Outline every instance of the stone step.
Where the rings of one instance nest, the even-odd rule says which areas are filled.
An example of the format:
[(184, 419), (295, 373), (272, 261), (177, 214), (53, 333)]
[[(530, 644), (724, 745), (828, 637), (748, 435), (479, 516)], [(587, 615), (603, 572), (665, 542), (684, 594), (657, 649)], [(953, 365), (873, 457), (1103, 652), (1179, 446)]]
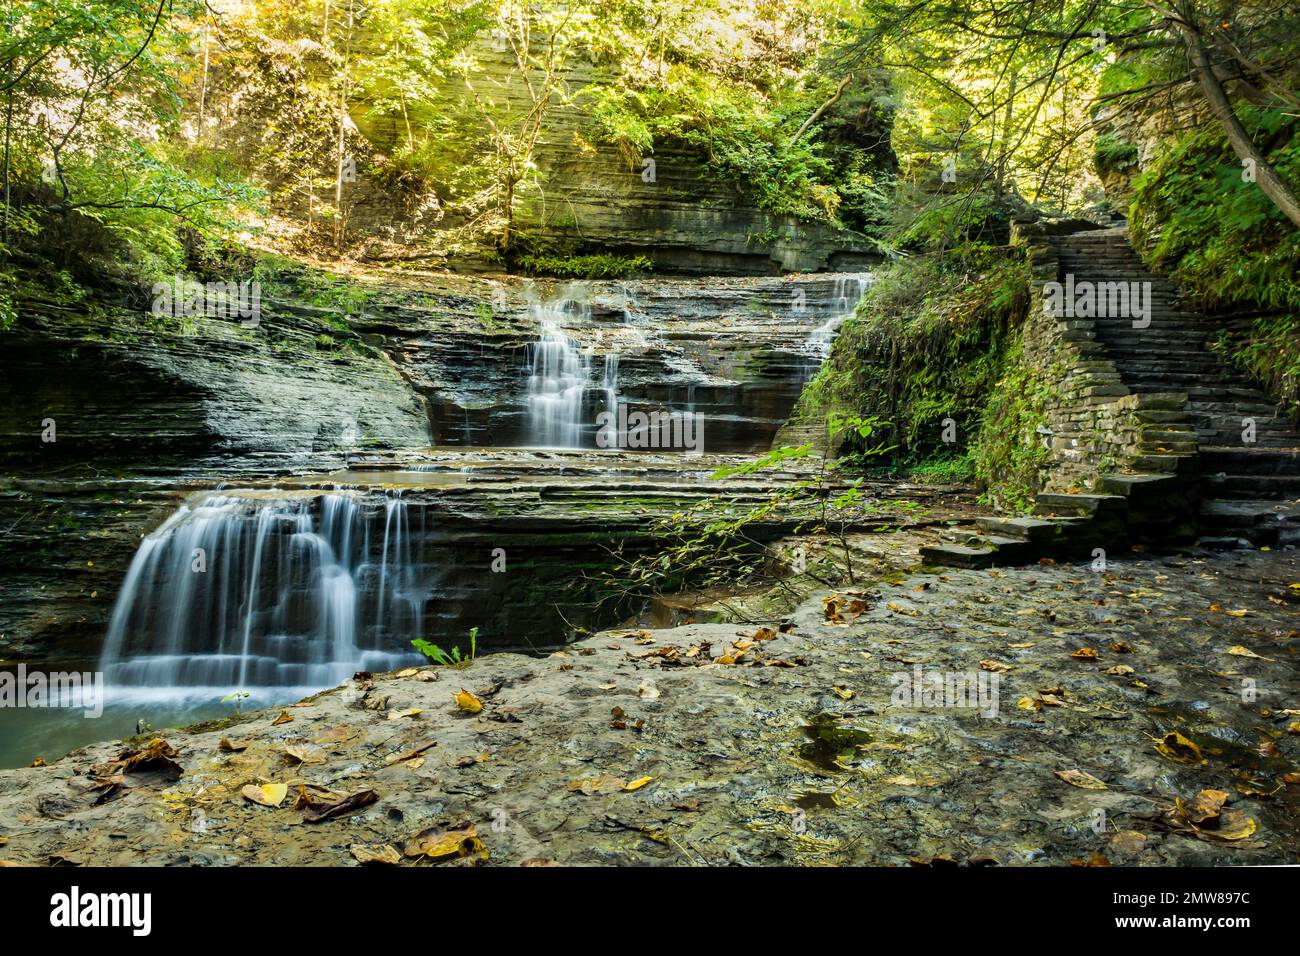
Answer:
[(1209, 446), (1201, 448), (1201, 464), (1203, 473), (1210, 474), (1219, 473), (1273, 475), (1300, 475), (1300, 450), (1221, 446)]
[(987, 534), (1037, 543), (1048, 543), (1058, 540), (1064, 535), (1088, 523), (1088, 519), (1083, 517), (1064, 517), (1052, 519), (1037, 517), (980, 517), (975, 519), (978, 527)]
[(969, 548), (965, 545), (952, 544), (920, 545), (920, 559), (927, 564), (938, 564), (942, 567), (994, 567), (998, 560), (997, 550), (992, 548)]
[(1204, 476), (1203, 480), (1208, 494), (1223, 497), (1261, 499), (1300, 499), (1300, 475), (1252, 474), (1213, 474)]
[(1051, 493), (1039, 493), (1035, 499), (1034, 514), (1042, 516), (1053, 515), (1082, 517), (1108, 515), (1122, 515), (1126, 507), (1126, 500), (1122, 495), (1081, 493), (1077, 494)]
[(1241, 447), (1252, 447), (1270, 450), (1283, 451), (1295, 448), (1299, 443), (1294, 436), (1284, 433), (1269, 433), (1257, 431), (1254, 442), (1248, 444), (1241, 441), (1241, 430), (1235, 427), (1224, 429), (1207, 428), (1198, 431), (1201, 446), (1229, 447), (1235, 445)]
[(1145, 473), (1123, 474), (1113, 473), (1101, 475), (1099, 483), (1102, 490), (1109, 494), (1125, 496), (1131, 508), (1135, 502), (1167, 499), (1172, 500), (1187, 497), (1196, 484), (1185, 476), (1166, 474)]
[(1149, 453), (1135, 456), (1130, 463), (1135, 470), (1147, 473), (1189, 476), (1196, 472), (1197, 457), (1193, 454)]
[(1256, 546), (1300, 546), (1300, 504), (1256, 499), (1208, 500), (1201, 505), (1199, 517), (1202, 530), (1212, 535), (1242, 537)]

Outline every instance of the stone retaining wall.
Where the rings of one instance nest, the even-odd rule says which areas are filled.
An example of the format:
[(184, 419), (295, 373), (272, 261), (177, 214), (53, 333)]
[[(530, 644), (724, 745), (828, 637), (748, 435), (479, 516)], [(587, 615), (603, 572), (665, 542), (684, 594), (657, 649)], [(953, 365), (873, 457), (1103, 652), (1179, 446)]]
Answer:
[(1131, 393), (1098, 340), (1094, 322), (1091, 318), (1055, 317), (1042, 308), (1044, 284), (1059, 279), (1059, 260), (1050, 240), (1055, 236), (1101, 227), (1087, 221), (1067, 220), (1013, 224), (1012, 243), (1026, 248), (1032, 270), (1030, 308), (1022, 333), (1025, 360), (1040, 372), (1050, 386), (1046, 412), (1051, 434), (1043, 437), (1051, 453), (1043, 477), (1043, 492), (1095, 489), (1102, 472), (1152, 470), (1146, 458), (1142, 433), (1158, 419), (1166, 422), (1185, 414), (1186, 396)]

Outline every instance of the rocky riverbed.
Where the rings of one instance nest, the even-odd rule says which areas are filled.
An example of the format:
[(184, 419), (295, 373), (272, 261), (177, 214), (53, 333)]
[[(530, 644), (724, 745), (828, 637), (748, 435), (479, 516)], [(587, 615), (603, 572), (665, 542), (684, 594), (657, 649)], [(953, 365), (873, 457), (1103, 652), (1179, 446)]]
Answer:
[[(889, 571), (876, 562), (873, 582), (854, 589), (812, 591), (788, 616), (747, 625), (695, 623), (664, 630), (614, 629), (547, 656), (489, 654), (462, 668), (430, 667), (366, 676), (289, 707), (243, 715), (216, 726), (157, 731), (129, 741), (86, 747), (45, 766), (0, 772), (0, 860), (7, 864), (357, 864), (393, 865), (1138, 864), (1297, 863), (1300, 768), (1300, 557), (1290, 552), (1188, 553), (1112, 560), (1108, 568), (1052, 564), (1004, 570)], [(909, 561), (918, 544), (914, 532), (857, 539), (859, 548)], [(977, 694), (937, 701), (917, 694), (934, 676), (969, 676)]]

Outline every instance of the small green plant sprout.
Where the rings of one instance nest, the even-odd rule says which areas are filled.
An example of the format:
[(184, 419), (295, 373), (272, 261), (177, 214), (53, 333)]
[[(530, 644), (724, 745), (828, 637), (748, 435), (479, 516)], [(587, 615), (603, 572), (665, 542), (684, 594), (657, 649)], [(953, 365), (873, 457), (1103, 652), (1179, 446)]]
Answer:
[(470, 628), (469, 634), (470, 642), (468, 654), (462, 654), (458, 646), (452, 646), (449, 652), (435, 644), (422, 639), (416, 639), (411, 642), (414, 647), (437, 664), (444, 666), (465, 666), (475, 659), (477, 650), (476, 643), (478, 627)]
[(251, 694), (245, 691), (243, 692), (234, 692), (221, 699), (223, 703), (230, 702), (234, 702), (237, 714), (241, 712), (242, 704), (244, 700), (250, 698)]

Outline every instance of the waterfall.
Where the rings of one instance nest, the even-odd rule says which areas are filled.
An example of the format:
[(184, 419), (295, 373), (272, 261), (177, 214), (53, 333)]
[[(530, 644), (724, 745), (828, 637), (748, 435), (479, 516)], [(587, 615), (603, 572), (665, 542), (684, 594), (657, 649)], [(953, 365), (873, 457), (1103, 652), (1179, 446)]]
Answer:
[(217, 698), (237, 692), (274, 691), (281, 698), (301, 696), (339, 683), (359, 670), (387, 670), (420, 660), (408, 642), (422, 635), (423, 608), (433, 590), (418, 550), (423, 534), (413, 543), (408, 508), (398, 493), (388, 494), (380, 508), (360, 496), (236, 494), (206, 494), (182, 505), (159, 529), (144, 539), (130, 566), (111, 618), (100, 667), (113, 694), (134, 699)]
[(591, 309), (587, 302), (561, 296), (555, 299), (531, 304), (530, 314), (540, 326), (539, 339), (530, 349), (527, 405), (530, 417), (530, 446), (553, 448), (575, 448), (592, 447), (583, 437), (595, 431), (595, 414), (587, 414), (589, 392), (599, 392), (605, 410), (616, 411), (618, 355), (606, 354), (599, 382), (594, 381), (591, 356), (581, 352), (575, 343), (562, 330), (562, 324), (573, 315), (584, 322), (590, 319)]
[(828, 317), (810, 335), (807, 341), (809, 348), (824, 359), (830, 354), (832, 344), (842, 323), (852, 315), (858, 303), (871, 284), (872, 276), (868, 273), (838, 275), (835, 280), (830, 301), (827, 307)]

